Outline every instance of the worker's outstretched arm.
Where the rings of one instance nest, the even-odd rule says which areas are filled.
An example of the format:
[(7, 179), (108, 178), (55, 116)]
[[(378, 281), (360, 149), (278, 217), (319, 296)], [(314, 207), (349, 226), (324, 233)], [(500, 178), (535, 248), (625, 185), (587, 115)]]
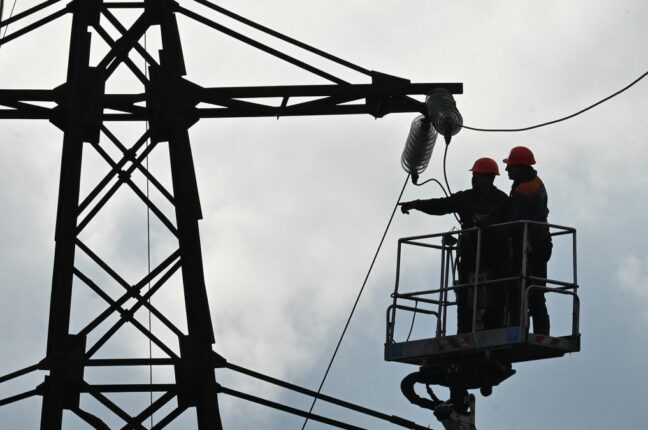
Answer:
[(418, 210), (431, 215), (445, 215), (456, 211), (455, 195), (449, 196), (451, 197), (425, 200), (417, 200), (400, 203), (401, 209), (402, 212), (407, 214), (411, 209)]

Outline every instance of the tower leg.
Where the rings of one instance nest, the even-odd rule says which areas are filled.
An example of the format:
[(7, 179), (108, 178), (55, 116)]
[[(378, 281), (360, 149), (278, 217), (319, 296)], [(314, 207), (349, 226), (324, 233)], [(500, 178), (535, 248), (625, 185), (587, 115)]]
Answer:
[(196, 407), (199, 429), (204, 430), (222, 429), (218, 405), (212, 347), (214, 337), (204, 277), (198, 222), (202, 216), (188, 129), (199, 119), (194, 116), (194, 103), (185, 88), (186, 82), (182, 79), (185, 69), (182, 48), (177, 24), (171, 1), (159, 0), (153, 6), (160, 20), (163, 49), (160, 54), (160, 68), (151, 70), (151, 84), (147, 91), (147, 102), (152, 112), (151, 124), (154, 139), (160, 141), (168, 140), (179, 243), (188, 334), (180, 343), (181, 349), (180, 363), (176, 368), (176, 379), (179, 404)]
[(100, 111), (88, 107), (101, 104), (101, 100), (88, 88), (93, 81), (93, 70), (89, 67), (90, 47), (90, 34), (87, 27), (94, 21), (99, 19), (98, 0), (75, 2), (73, 14), (67, 78), (66, 84), (60, 88), (64, 98), (58, 109), (58, 115), (52, 121), (64, 131), (55, 237), (56, 241), (49, 318), (47, 352), (45, 364), (51, 371), (43, 386), (43, 402), (41, 414), (41, 429), (56, 430), (61, 428), (63, 410), (79, 406), (79, 384), (84, 376), (82, 359), (86, 340), (81, 336), (70, 336), (69, 330), (79, 193), (83, 144), (91, 135), (98, 135), (98, 130), (89, 130), (87, 113)]

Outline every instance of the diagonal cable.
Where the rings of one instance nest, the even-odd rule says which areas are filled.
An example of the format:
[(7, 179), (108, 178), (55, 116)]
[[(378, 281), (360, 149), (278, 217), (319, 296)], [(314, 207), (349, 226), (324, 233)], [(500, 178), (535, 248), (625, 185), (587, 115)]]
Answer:
[[(150, 216), (151, 210), (147, 206), (146, 215), (147, 241), (147, 271), (150, 277), (151, 269), (151, 231)], [(153, 386), (153, 365), (152, 362), (149, 366), (149, 384)], [(149, 338), (148, 346), (149, 352), (149, 360), (152, 360), (153, 356), (153, 351), (152, 342)], [(151, 311), (149, 308), (148, 317), (148, 328), (152, 333), (152, 320)], [(150, 181), (147, 175), (146, 188), (146, 194), (147, 198), (150, 198)], [(154, 422), (154, 415), (155, 411), (151, 411), (149, 422), (149, 427), (153, 428)], [(143, 38), (144, 50), (148, 53), (147, 38), (147, 34), (145, 31)], [(152, 408), (154, 403), (153, 398), (154, 397), (153, 390), (151, 390), (149, 396), (150, 407)], [(148, 81), (148, 71), (146, 59), (143, 66), (145, 76)], [(148, 174), (150, 170), (149, 163), (149, 157), (147, 156), (145, 161), (146, 165), (145, 170)], [(145, 124), (147, 132), (149, 128), (149, 124), (148, 120)], [(148, 281), (148, 290), (151, 291), (151, 285)], [(151, 299), (149, 298), (148, 303), (150, 307), (151, 304)], [(148, 146), (149, 142), (147, 141), (146, 145)]]
[(207, 0), (193, 0), (196, 2), (208, 8), (231, 18), (247, 25), (255, 29), (275, 37), (286, 42), (327, 59), (356, 71), (367, 75), (371, 75), (371, 71), (367, 69), (340, 58), (321, 50), (262, 25), (239, 15), (213, 3)]
[(237, 32), (226, 27), (187, 9), (177, 5), (177, 10), (185, 16), (221, 32), (240, 41), (263, 51), (319, 76), (332, 82), (339, 84), (349, 84), (347, 82), (293, 57), (288, 55)]
[(3, 399), (0, 400), (0, 407), (9, 404), (22, 400), (29, 398), (35, 395), (41, 394), (39, 390), (40, 389), (34, 389), (26, 392)]
[(29, 366), (23, 369), (4, 375), (0, 378), (0, 383), (2, 383), (27, 374), (40, 369), (40, 364), (34, 364), (36, 365)]
[[(366, 285), (385, 238), (388, 232), (402, 196), (407, 185), (410, 175), (408, 174), (403, 185), (384, 232), (378, 246), (358, 294), (333, 353), (316, 394), (319, 396), (338, 352), (342, 342)], [(302, 426), (302, 430), (304, 430), (315, 405), (317, 401), (317, 397), (315, 396)]]
[[(35, 6), (15, 15), (14, 16), (14, 11), (17, 1), (18, 0), (14, 0), (9, 16), (6, 20), (2, 20), (2, 18), (0, 15), (0, 28), (7, 26), (22, 19), (47, 7), (62, 1), (63, 0), (49, 0)], [(3, 36), (6, 35), (7, 29), (5, 29)], [(0, 13), (3, 11), (0, 7)]]
[(218, 386), (218, 391), (219, 393), (228, 395), (282, 411), (295, 415), (305, 417), (309, 417), (315, 421), (321, 422), (328, 425), (347, 430), (366, 430), (364, 428), (352, 425), (347, 423), (308, 412), (292, 407), (255, 396), (222, 386)]
[(5, 29), (5, 34), (0, 40), (0, 48), (5, 44), (22, 36), (53, 21), (70, 12), (70, 7), (66, 5), (66, 7), (23, 28), (14, 32), (7, 36), (6, 33), (8, 26)]
[(393, 424), (415, 430), (429, 430), (429, 429), (406, 419), (394, 415), (390, 415), (374, 410), (349, 402), (338, 399), (327, 395), (315, 393), (314, 391), (260, 373), (234, 364), (226, 361), (222, 365), (224, 367), (247, 376), (266, 382), (306, 395), (316, 397), (322, 400), (372, 417), (391, 422)]

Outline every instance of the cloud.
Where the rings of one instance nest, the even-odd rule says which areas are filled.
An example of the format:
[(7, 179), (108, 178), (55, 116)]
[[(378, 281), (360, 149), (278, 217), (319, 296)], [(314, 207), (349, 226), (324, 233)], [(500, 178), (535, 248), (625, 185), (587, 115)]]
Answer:
[[(201, 229), (205, 270), (218, 351), (235, 363), (312, 388), (318, 384), (405, 177), (398, 160), (413, 115), (405, 114), (382, 118), (350, 117), (204, 120), (190, 130), (204, 214)], [(466, 93), (456, 99), (468, 126), (523, 126), (568, 114), (623, 86), (646, 68), (646, 2), (637, 1), (492, 1), (333, 2), (259, 1), (244, 0), (219, 4), (362, 66), (407, 77), (416, 82), (464, 81)], [(464, 130), (454, 138), (448, 154), (447, 175), (454, 191), (470, 186), (468, 168), (478, 156), (504, 157), (512, 145), (531, 145), (538, 157), (538, 168), (550, 194), (551, 221), (579, 228), (583, 309), (584, 334), (607, 350), (616, 337), (600, 338), (610, 324), (598, 317), (609, 309), (610, 293), (619, 290), (645, 309), (648, 298), (648, 258), (644, 250), (648, 153), (645, 147), (646, 80), (623, 95), (571, 121), (526, 133), (488, 134)], [(41, 359), (45, 344), (60, 152), (61, 133), (48, 123), (3, 122), (0, 149), (3, 213), (0, 242), (2, 297), (3, 347), (12, 352), (0, 363), (7, 372)], [(431, 415), (409, 406), (398, 391), (398, 380), (412, 368), (381, 361), (385, 312), (394, 279), (396, 238), (445, 230), (453, 226), (453, 218), (397, 215), (324, 392), (427, 423)], [(180, 17), (189, 79), (205, 85), (321, 84), (323, 80)], [(539, 369), (537, 373), (520, 371), (539, 385), (536, 392), (551, 392), (553, 402), (574, 404), (555, 424), (543, 415), (529, 423), (527, 404), (510, 411), (509, 427), (501, 426), (501, 414), (479, 416), (480, 426), (508, 429), (524, 422), (530, 430), (560, 426), (577, 427), (585, 414), (599, 428), (614, 427), (617, 417), (597, 408), (584, 393), (582, 381), (609, 367), (608, 358), (584, 343), (578, 367), (570, 359), (553, 362), (562, 369), (561, 392), (545, 383), (544, 366), (533, 362), (522, 369)], [(0, 48), (0, 87), (52, 87), (64, 81), (70, 20), (66, 19)], [(135, 280), (145, 268), (145, 212), (141, 205), (116, 199), (86, 232), (90, 244), (103, 247), (101, 255)], [(278, 413), (245, 407), (243, 400), (223, 400), (224, 420), (230, 428), (252, 428), (250, 416), (268, 428), (284, 428)], [(482, 410), (502, 411), (529, 394), (527, 381), (517, 377), (505, 385), (508, 397), (497, 392)], [(178, 291), (167, 287), (152, 300), (168, 316), (184, 315), (184, 304)], [(285, 395), (255, 383), (219, 374), (219, 381), (275, 400)], [(162, 226), (153, 224), (153, 256), (163, 258), (175, 247)], [(441, 191), (433, 184), (418, 188), (408, 186), (404, 199), (440, 197)], [(623, 404), (643, 393), (619, 384), (605, 393)], [(424, 178), (442, 176), (443, 144), (438, 145)], [(166, 148), (154, 151), (150, 163), (168, 180)], [(644, 423), (639, 410), (624, 414), (624, 427), (639, 427)], [(622, 238), (628, 257), (616, 259), (619, 238), (630, 226), (635, 229)], [(369, 82), (367, 77), (348, 71), (340, 75), (351, 82)], [(105, 173), (85, 158), (85, 166), (99, 178)], [(143, 350), (146, 343), (127, 336), (133, 349)], [(503, 174), (496, 181), (505, 192), (511, 184)], [(645, 345), (637, 342), (633, 356), (645, 356)], [(611, 313), (618, 317), (628, 304), (621, 303)], [(618, 289), (602, 288), (616, 278)], [(160, 42), (150, 37), (152, 52)], [(91, 301), (80, 295), (79, 307)]]
[[(639, 300), (648, 304), (648, 270), (645, 268), (648, 267), (648, 258), (640, 258), (635, 255), (629, 255), (620, 262), (617, 271), (617, 278), (620, 283), (621, 289), (631, 295), (634, 300)], [(644, 311), (644, 315), (648, 317), (648, 311)]]

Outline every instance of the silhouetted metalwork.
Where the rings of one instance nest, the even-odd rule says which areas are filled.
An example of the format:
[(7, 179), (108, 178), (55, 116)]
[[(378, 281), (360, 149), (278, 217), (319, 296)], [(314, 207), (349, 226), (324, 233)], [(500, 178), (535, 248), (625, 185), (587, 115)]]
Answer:
[[(580, 351), (580, 300), (578, 296), (576, 230), (568, 227), (531, 221), (515, 221), (483, 227), (399, 239), (397, 258), (397, 274), (392, 304), (387, 309), (385, 360), (417, 365), (418, 370), (402, 379), (401, 390), (411, 403), (432, 410), (446, 428), (474, 428), (474, 398), (469, 397), (467, 389), (480, 389), (483, 396), (491, 395), (493, 387), (515, 374), (512, 363), (561, 357), (566, 354)], [(571, 274), (567, 269), (568, 279), (544, 278), (527, 273), (526, 253), (519, 267), (511, 267), (511, 272), (491, 277), (480, 265), (481, 255), (493, 250), (482, 246), (484, 235), (508, 236), (513, 229), (519, 228), (524, 238), (518, 245), (523, 249), (529, 249), (528, 230), (540, 226), (547, 228), (551, 237), (565, 236), (567, 246), (562, 248), (568, 268), (571, 255)], [(530, 292), (540, 290), (555, 297), (562, 296), (571, 300), (571, 326), (568, 333), (550, 335), (531, 333), (527, 311)], [(412, 280), (402, 276), (402, 248), (416, 248), (438, 253), (439, 286), (422, 290), (411, 287)], [(474, 275), (466, 280), (457, 275), (458, 241), (467, 234), (477, 235)], [(449, 321), (449, 312), (460, 303), (452, 298), (452, 292), (465, 291), (469, 298), (472, 327), (466, 330), (460, 327), (455, 335)], [(449, 387), (451, 398), (445, 402), (440, 401), (429, 387), (434, 385)], [(489, 326), (485, 315), (494, 304), (502, 307), (499, 321)], [(414, 384), (426, 384), (431, 399), (423, 398), (414, 391)], [(522, 300), (497, 301), (497, 295), (519, 295)], [(415, 322), (424, 327), (423, 337), (414, 335)], [(510, 309), (517, 305), (521, 309)]]
[[(410, 97), (441, 89), (453, 94), (462, 93), (462, 84), (415, 84), (400, 78), (365, 69), (277, 33), (204, 0), (196, 2), (370, 77), (371, 84), (350, 84), (330, 74), (221, 25), (170, 0), (146, 0), (138, 2), (115, 2), (96, 0), (73, 0), (63, 5), (61, 1), (48, 0), (1, 22), (0, 29), (13, 29), (0, 42), (0, 47), (67, 15), (72, 16), (67, 81), (53, 89), (0, 89), (0, 119), (48, 120), (63, 132), (63, 139), (47, 349), (46, 357), (39, 363), (0, 378), (0, 383), (39, 369), (50, 371), (41, 385), (35, 389), (0, 401), (0, 406), (36, 395), (42, 396), (41, 429), (61, 429), (64, 411), (71, 411), (95, 429), (109, 428), (104, 419), (80, 408), (80, 397), (87, 394), (124, 422), (123, 428), (143, 429), (145, 421), (175, 399), (178, 403), (151, 428), (162, 429), (189, 408), (195, 408), (199, 429), (222, 429), (217, 397), (220, 392), (303, 416), (310, 414), (218, 385), (215, 378), (215, 367), (225, 367), (412, 429), (424, 428), (404, 419), (376, 412), (303, 389), (230, 364), (212, 351), (214, 339), (203, 270), (198, 223), (202, 216), (188, 131), (201, 118), (270, 117), (317, 115), (367, 114), (378, 117), (397, 112), (428, 112), (424, 103)], [(334, 83), (329, 85), (204, 88), (187, 80), (180, 35), (176, 21), (178, 13)], [(178, 247), (136, 282), (131, 283), (80, 236), (119, 190), (127, 186), (165, 227), (176, 242)], [(124, 366), (173, 366), (175, 381), (169, 384), (89, 384), (83, 377), (87, 367), (114, 368)], [(167, 356), (163, 358), (96, 358), (107, 342), (127, 323), (143, 334)], [(182, 275), (187, 333), (183, 332), (149, 301), (176, 272)], [(107, 307), (77, 333), (70, 333), (72, 286), (75, 278), (106, 302)], [(80, 194), (82, 154), (88, 143), (110, 165), (110, 170), (83, 199)], [(168, 142), (172, 190), (168, 190), (144, 165), (146, 158), (162, 142)], [(107, 397), (106, 393), (155, 392), (161, 396), (134, 417)], [(121, 64), (145, 87), (140, 94), (106, 94), (106, 83)], [(124, 291), (115, 299), (90, 275), (75, 264), (79, 252)], [(131, 144), (117, 137), (107, 122), (138, 121), (150, 126)], [(138, 310), (147, 310), (173, 334), (178, 348), (158, 337), (134, 317)], [(133, 173), (141, 173), (175, 211), (173, 220), (130, 179)], [(158, 28), (162, 43), (158, 61), (138, 43), (152, 26)], [(106, 55), (93, 67), (90, 63), (92, 47), (91, 29), (110, 47)], [(142, 14), (127, 27), (111, 11), (115, 9), (140, 9)], [(147, 62), (148, 73), (143, 72), (128, 56), (134, 51)], [(346, 429), (357, 427), (311, 414), (310, 418)], [(119, 150), (120, 156), (115, 161), (106, 149), (106, 142)], [(260, 104), (257, 98), (277, 98), (277, 105)], [(47, 10), (52, 12), (23, 26), (23, 22)], [(108, 324), (109, 328), (101, 334), (97, 329)], [(109, 324), (108, 319), (117, 316), (117, 321)]]

